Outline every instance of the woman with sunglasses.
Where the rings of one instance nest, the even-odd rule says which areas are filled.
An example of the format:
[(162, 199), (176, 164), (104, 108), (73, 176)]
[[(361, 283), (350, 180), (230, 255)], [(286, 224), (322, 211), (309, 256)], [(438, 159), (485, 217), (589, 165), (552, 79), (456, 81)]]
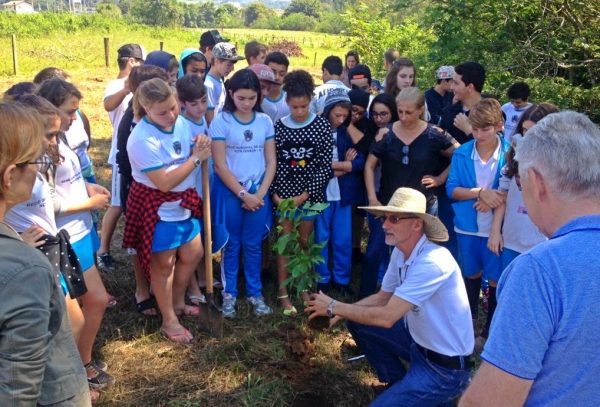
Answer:
[(46, 170), (50, 161), (46, 158), (40, 158), (43, 149), (41, 136), (44, 132), (44, 121), (39, 114), (18, 104), (0, 104), (0, 172), (2, 179), (0, 187), (0, 261), (2, 265), (0, 272), (0, 373), (0, 405), (67, 405), (90, 406), (90, 398), (85, 376), (65, 311), (65, 303), (54, 274), (46, 256), (22, 241), (17, 232), (7, 222), (7, 216), (17, 206), (32, 200), (32, 191), (39, 180), (39, 170)]
[(540, 103), (529, 108), (523, 113), (515, 130), (510, 149), (506, 155), (506, 164), (502, 170), (498, 189), (507, 193), (506, 203), (499, 206), (494, 210), (492, 226), (488, 242), (488, 249), (500, 257), (503, 271), (519, 255), (547, 239), (533, 223), (529, 217), (523, 198), (518, 171), (518, 163), (514, 160), (516, 143), (536, 124), (547, 115), (559, 112), (557, 107), (548, 103)]
[[(365, 181), (369, 206), (381, 206), (381, 202), (388, 202), (397, 188), (410, 187), (423, 193), (427, 200), (427, 212), (432, 215), (437, 215), (437, 201), (431, 188), (444, 184), (448, 174), (448, 167), (438, 176), (432, 175), (442, 157), (451, 158), (454, 150), (460, 146), (449, 134), (424, 120), (425, 109), (425, 100), (423, 92), (414, 86), (402, 90), (396, 98), (396, 110), (399, 118), (397, 122), (390, 123), (379, 130), (371, 147), (365, 167)], [(367, 279), (365, 290), (374, 290), (373, 281), (377, 273), (377, 267), (388, 251), (384, 243), (384, 235), (382, 240), (376, 243), (376, 255), (369, 257), (368, 249), (363, 266), (363, 282)], [(375, 187), (375, 169), (381, 161), (381, 173), (380, 188), (378, 192)], [(375, 219), (370, 225), (370, 230), (376, 234), (381, 230), (382, 222)], [(362, 287), (361, 294), (365, 294)]]

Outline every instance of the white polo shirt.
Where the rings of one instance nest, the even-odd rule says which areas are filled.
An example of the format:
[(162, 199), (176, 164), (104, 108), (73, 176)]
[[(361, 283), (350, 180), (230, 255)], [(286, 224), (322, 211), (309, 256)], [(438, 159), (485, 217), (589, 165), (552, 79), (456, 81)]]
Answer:
[(382, 290), (405, 300), (415, 306), (405, 316), (410, 334), (417, 344), (432, 351), (448, 356), (470, 355), (474, 348), (474, 335), (469, 304), (460, 268), (448, 250), (430, 241), (423, 235), (416, 245), (408, 259), (404, 260), (404, 253), (394, 247), (390, 262), (382, 283)]

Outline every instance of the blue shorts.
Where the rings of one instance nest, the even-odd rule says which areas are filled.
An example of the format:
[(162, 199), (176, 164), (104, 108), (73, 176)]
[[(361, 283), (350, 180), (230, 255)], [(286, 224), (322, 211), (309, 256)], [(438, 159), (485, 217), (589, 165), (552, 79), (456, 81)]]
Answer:
[(502, 270), (501, 258), (489, 250), (487, 246), (488, 241), (488, 237), (484, 237), (469, 235), (461, 233), (457, 233), (458, 246), (462, 263), (461, 266), (463, 277), (469, 278), (483, 270), (484, 277), (497, 282), (500, 277)]
[(200, 234), (201, 230), (200, 220), (194, 218), (190, 218), (185, 220), (172, 222), (163, 221), (159, 221), (156, 226), (153, 238), (152, 252), (160, 252), (175, 249), (190, 241)]
[(506, 269), (511, 262), (517, 257), (522, 253), (520, 253), (510, 249), (504, 248), (501, 254), (502, 270)]
[(96, 229), (92, 227), (92, 229), (85, 237), (78, 241), (71, 244), (74, 250), (78, 257), (81, 267), (82, 271), (86, 271), (95, 265), (95, 255), (96, 251), (100, 248), (100, 241)]

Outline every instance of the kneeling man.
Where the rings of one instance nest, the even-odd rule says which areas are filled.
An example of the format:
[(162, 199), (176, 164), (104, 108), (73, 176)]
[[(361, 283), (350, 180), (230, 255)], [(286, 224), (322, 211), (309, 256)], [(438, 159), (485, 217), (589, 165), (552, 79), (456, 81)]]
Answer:
[[(426, 200), (423, 194), (410, 188), (400, 188), (394, 194), (387, 206), (364, 207), (367, 211), (381, 218), (387, 244), (394, 247), (390, 263), (379, 292), (354, 304), (338, 302), (323, 294), (312, 294), (306, 310), (311, 313), (310, 318), (327, 315), (331, 318), (331, 326), (341, 319), (348, 319), (348, 328), (359, 347), (376, 370), (380, 381), (386, 383), (386, 391), (373, 402), (372, 406), (403, 406), (414, 405), (425, 406), (452, 405), (452, 400), (464, 391), (473, 365), (471, 358), (474, 346), (474, 335), (468, 299), (459, 267), (448, 250), (431, 241), (447, 241), (448, 232), (438, 218), (426, 214)], [(408, 371), (401, 359), (411, 364)]]

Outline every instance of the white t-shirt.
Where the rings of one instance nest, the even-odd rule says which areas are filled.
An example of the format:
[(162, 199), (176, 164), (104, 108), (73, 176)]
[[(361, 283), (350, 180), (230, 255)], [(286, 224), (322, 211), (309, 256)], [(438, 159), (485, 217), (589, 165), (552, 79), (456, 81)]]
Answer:
[[(326, 190), (326, 197), (328, 202), (338, 201), (341, 200), (341, 196), (339, 184), (337, 177), (334, 177), (329, 180)], [(333, 138), (333, 149), (332, 162), (339, 162), (339, 156), (337, 144), (337, 130), (332, 130)]]
[[(63, 206), (69, 206), (69, 203), (76, 202), (81, 202), (89, 199), (87, 191), (78, 158), (75, 152), (61, 142), (59, 142), (59, 153), (65, 160), (56, 168), (55, 181), (55, 191)], [(92, 229), (92, 218), (91, 211), (87, 210), (64, 214), (56, 214), (56, 225), (58, 229), (65, 229), (69, 234), (71, 243), (75, 243), (85, 237)]]
[(285, 96), (286, 94), (282, 89), (281, 92), (280, 97), (275, 100), (269, 99), (268, 95), (264, 100), (261, 105), (263, 112), (269, 116), (274, 124), (278, 119), (279, 119), (290, 114), (289, 106), (287, 105)]
[(15, 206), (5, 214), (4, 221), (14, 228), (18, 233), (22, 233), (30, 227), (36, 225), (44, 229), (45, 233), (55, 236), (58, 232), (56, 225), (52, 195), (50, 187), (44, 176), (38, 173), (33, 187), (31, 199)]
[(404, 253), (394, 247), (388, 268), (384, 276), (381, 289), (398, 297), (414, 305), (413, 309), (404, 316), (411, 336), (418, 345), (446, 356), (466, 356), (472, 354), (474, 347), (474, 334), (467, 295), (460, 269), (450, 252), (446, 249), (431, 242), (423, 235), (416, 245), (408, 259), (404, 260)]
[(505, 248), (521, 253), (525, 252), (548, 239), (542, 234), (529, 217), (523, 198), (522, 192), (519, 190), (514, 177), (509, 178), (505, 175), (502, 175), (499, 182), (499, 190), (507, 192), (506, 208), (502, 230), (502, 234)]
[[(491, 189), (494, 183), (497, 172), (501, 151), (502, 144), (500, 138), (497, 136), (497, 146), (493, 154), (486, 163), (483, 162), (477, 150), (476, 146), (473, 147), (471, 158), (474, 162), (475, 171), (477, 186), (478, 188)], [(493, 209), (485, 213), (477, 210), (477, 223), (478, 231), (475, 233), (461, 230), (455, 227), (456, 232), (469, 235), (484, 237), (489, 237), (493, 220)]]
[[(127, 108), (129, 103), (133, 96), (130, 92), (117, 107), (116, 109), (110, 112), (107, 112), (113, 128), (113, 135), (111, 144), (111, 148), (108, 159), (108, 164), (116, 164), (117, 142), (117, 136), (119, 125), (124, 113)], [(125, 77), (120, 79), (116, 79), (110, 82), (105, 89), (104, 100), (122, 90), (126, 79)]]
[(65, 134), (70, 149), (74, 151), (79, 158), (81, 168), (85, 169), (91, 165), (90, 157), (88, 153), (89, 139), (84, 127), (81, 112), (77, 109), (77, 118), (72, 123), (70, 127)]
[(206, 89), (207, 97), (207, 110), (215, 110), (215, 115), (221, 112), (225, 101), (226, 92), (224, 84), (222, 79), (220, 80), (207, 73), (204, 84)]
[(349, 91), (350, 89), (342, 82), (338, 80), (331, 80), (320, 86), (314, 89), (313, 98), (310, 105), (310, 111), (317, 114), (323, 111), (325, 106), (325, 102), (328, 94), (334, 89), (340, 88)]
[(228, 112), (222, 112), (211, 122), (209, 133), (213, 141), (226, 141), (226, 161), (229, 169), (244, 188), (250, 189), (250, 185), (259, 183), (266, 169), (266, 163), (264, 149), (265, 141), (274, 138), (274, 129), (272, 121), (266, 114), (255, 112), (253, 119), (246, 123), (241, 122), (232, 114)]
[[(152, 188), (158, 189), (146, 174), (163, 167), (167, 173), (177, 168), (186, 162), (191, 154), (191, 131), (187, 120), (179, 116), (171, 132), (167, 132), (152, 123), (151, 124), (145, 116), (134, 128), (127, 143), (127, 148), (132, 168), (132, 175), (135, 181)], [(170, 222), (184, 220), (190, 218), (191, 211), (180, 206), (181, 200), (171, 202), (165, 202), (159, 207), (158, 214), (161, 220)], [(197, 174), (195, 169), (178, 185), (171, 191), (180, 192), (196, 186)]]
[(502, 109), (506, 117), (506, 120), (504, 126), (504, 137), (507, 141), (511, 141), (512, 136), (524, 111), (528, 109), (533, 104), (527, 104), (527, 106), (521, 109), (516, 109), (513, 104), (510, 102), (503, 105)]
[[(201, 134), (208, 135), (208, 129), (204, 117), (200, 122), (196, 122), (189, 118), (182, 115), (182, 116), (187, 122), (190, 128), (191, 139)], [(196, 187), (197, 191), (201, 197), (203, 197), (202, 182), (202, 166), (196, 170), (197, 174)], [(214, 173), (213, 167), (213, 163), (211, 158), (209, 158), (208, 168), (209, 170), (209, 184), (213, 185), (211, 181)]]

